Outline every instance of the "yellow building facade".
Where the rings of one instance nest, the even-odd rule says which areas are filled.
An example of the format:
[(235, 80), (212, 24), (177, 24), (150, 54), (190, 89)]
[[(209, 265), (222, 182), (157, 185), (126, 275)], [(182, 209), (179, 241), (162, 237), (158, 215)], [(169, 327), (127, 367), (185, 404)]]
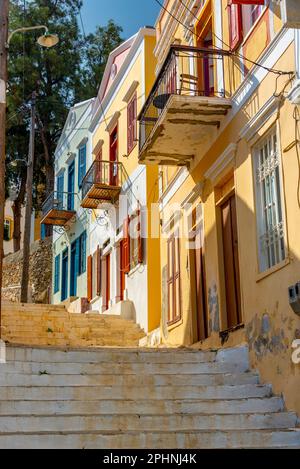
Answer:
[[(90, 259), (87, 264), (91, 276), (89, 298), (92, 309), (112, 314), (120, 314), (129, 319), (134, 319), (147, 333), (160, 326), (160, 245), (159, 238), (153, 239), (148, 234), (151, 229), (151, 204), (158, 201), (158, 167), (141, 167), (138, 162), (138, 128), (137, 117), (150, 91), (155, 79), (155, 58), (153, 52), (155, 44), (155, 30), (151, 28), (142, 28), (138, 33), (123, 43), (111, 53), (105, 71), (93, 109), (90, 129), (93, 141), (93, 165), (88, 171), (83, 184), (83, 207), (91, 209), (90, 242)], [(85, 181), (88, 187), (85, 191)], [(152, 288), (156, 293), (152, 294)]]
[(284, 393), (288, 408), (300, 412), (299, 386), (300, 382), (300, 366), (292, 357), (300, 335), (299, 298), (295, 285), (300, 281), (299, 122), (300, 36), (298, 10), (292, 15), (293, 2), (222, 0), (191, 1), (167, 0), (156, 21), (156, 81), (139, 116), (141, 129), (139, 161), (148, 168), (159, 168), (161, 247), (161, 343), (175, 345), (194, 345), (205, 349), (249, 345), (251, 365), (259, 370), (263, 381), (273, 383), (275, 393)]

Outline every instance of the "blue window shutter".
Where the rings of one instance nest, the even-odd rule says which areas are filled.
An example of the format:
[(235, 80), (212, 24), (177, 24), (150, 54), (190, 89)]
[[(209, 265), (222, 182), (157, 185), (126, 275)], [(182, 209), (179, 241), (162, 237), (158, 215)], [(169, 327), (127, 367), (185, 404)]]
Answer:
[(75, 278), (77, 278), (80, 273), (80, 239), (79, 237), (76, 241), (75, 261)]
[(46, 226), (43, 224), (41, 224), (41, 240), (44, 240), (46, 237)]
[(64, 175), (62, 172), (57, 178), (57, 198), (63, 205), (63, 201), (64, 183)]
[(82, 181), (85, 175), (86, 171), (86, 145), (85, 145), (79, 149), (79, 154), (78, 173), (78, 186), (81, 187)]
[(85, 231), (82, 235), (82, 272), (83, 274), (86, 270), (86, 233)]
[(56, 293), (59, 291), (60, 279), (60, 255), (57, 255), (55, 258), (55, 268), (54, 285), (54, 293)]

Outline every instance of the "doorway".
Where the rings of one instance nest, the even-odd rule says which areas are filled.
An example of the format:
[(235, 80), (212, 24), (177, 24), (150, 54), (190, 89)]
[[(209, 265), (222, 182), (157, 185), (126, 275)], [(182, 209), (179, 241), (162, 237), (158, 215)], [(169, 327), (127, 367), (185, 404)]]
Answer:
[(68, 248), (64, 250), (62, 254), (62, 280), (61, 297), (61, 301), (64, 301), (68, 296)]
[(196, 333), (193, 338), (197, 342), (205, 339), (209, 337), (208, 326), (207, 303), (206, 277), (205, 272), (205, 261), (204, 246), (203, 225), (202, 222), (194, 238), (195, 247), (192, 251), (193, 259), (193, 271), (195, 290), (195, 311), (196, 319), (195, 323), (196, 329)]
[(120, 254), (119, 258), (120, 272), (120, 293), (119, 298), (120, 296), (120, 301), (122, 301), (124, 300), (125, 280), (125, 267), (124, 248), (124, 240), (121, 240), (120, 245), (120, 251), (119, 249)]
[(103, 301), (102, 310), (104, 313), (109, 307), (111, 293), (110, 290), (110, 258), (111, 258), (110, 254), (107, 254), (106, 256), (102, 258), (102, 263), (105, 281), (103, 282), (102, 283), (102, 297)]
[(74, 201), (75, 181), (75, 163), (74, 161), (69, 165), (68, 172), (68, 199), (67, 208), (70, 212), (74, 210)]
[(110, 135), (110, 185), (113, 186), (117, 186), (118, 184), (118, 165), (116, 164), (118, 160), (118, 124), (114, 129)]
[(77, 283), (78, 269), (79, 251), (78, 246), (78, 242), (76, 239), (76, 241), (72, 243), (71, 248), (70, 271), (70, 296), (76, 296), (77, 294)]
[(214, 96), (215, 92), (214, 81), (214, 61), (213, 56), (205, 51), (213, 47), (213, 37), (212, 14), (211, 6), (210, 2), (208, 2), (202, 13), (201, 20), (199, 20), (197, 27), (197, 47), (202, 49), (198, 63), (198, 78), (199, 94), (203, 96)]
[(226, 307), (227, 327), (229, 329), (241, 324), (241, 304), (240, 281), (238, 246), (237, 218), (236, 213), (236, 198), (234, 193), (220, 206), (221, 212), (222, 233), (223, 247), (223, 259), (224, 265), (225, 287)]

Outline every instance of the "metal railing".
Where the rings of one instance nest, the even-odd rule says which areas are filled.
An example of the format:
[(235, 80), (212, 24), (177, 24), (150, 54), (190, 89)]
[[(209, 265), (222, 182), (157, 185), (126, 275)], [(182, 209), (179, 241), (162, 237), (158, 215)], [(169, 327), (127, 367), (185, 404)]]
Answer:
[(121, 187), (128, 178), (127, 174), (122, 163), (118, 162), (103, 160), (95, 160), (87, 172), (82, 182), (82, 199), (84, 199), (92, 187), (97, 184), (99, 185), (108, 186)]
[[(139, 116), (140, 128), (139, 149), (142, 150), (144, 146), (168, 102), (171, 95), (215, 97), (229, 98), (232, 94), (233, 85), (230, 78), (234, 76), (233, 70), (234, 64), (230, 52), (218, 49), (202, 48), (187, 46), (171, 46), (168, 56), (158, 76), (150, 94)], [(224, 82), (225, 70), (227, 79), (226, 83)]]
[(42, 206), (42, 215), (45, 216), (52, 210), (63, 211), (75, 211), (75, 197), (77, 197), (76, 193), (63, 192), (57, 191), (53, 191), (48, 197), (45, 201)]

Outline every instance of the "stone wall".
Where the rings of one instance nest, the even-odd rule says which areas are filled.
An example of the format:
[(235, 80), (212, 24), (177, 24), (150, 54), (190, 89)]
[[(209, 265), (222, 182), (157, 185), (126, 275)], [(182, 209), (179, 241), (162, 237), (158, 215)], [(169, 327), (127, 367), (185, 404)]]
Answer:
[[(31, 245), (30, 252), (29, 296), (29, 301), (35, 303), (49, 303), (49, 294), (51, 290), (52, 274), (52, 238), (48, 238), (44, 240), (38, 240)], [(6, 256), (3, 261), (3, 279), (2, 298), (9, 301), (18, 302), (20, 297), (20, 286), (22, 271), (23, 250), (17, 252)]]

